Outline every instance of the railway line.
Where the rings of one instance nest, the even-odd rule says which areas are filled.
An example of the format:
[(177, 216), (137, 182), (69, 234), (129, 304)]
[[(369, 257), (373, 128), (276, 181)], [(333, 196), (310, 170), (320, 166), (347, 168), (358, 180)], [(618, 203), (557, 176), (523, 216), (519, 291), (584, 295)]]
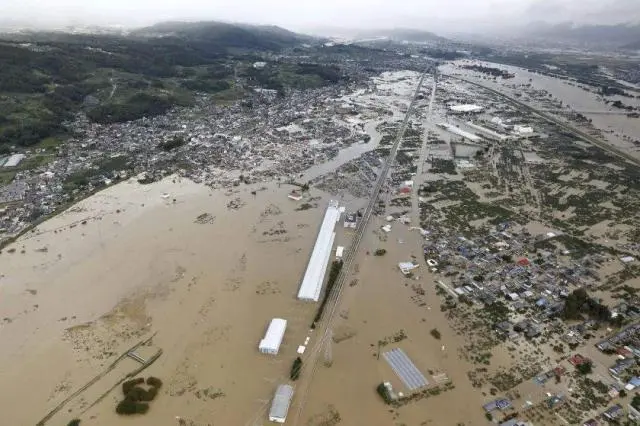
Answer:
[(384, 166), (372, 191), (369, 202), (363, 214), (359, 225), (355, 233), (351, 246), (343, 258), (343, 266), (334, 286), (333, 290), (329, 297), (323, 317), (316, 327), (316, 332), (323, 337), (316, 340), (310, 356), (306, 360), (303, 369), (306, 374), (304, 385), (297, 388), (298, 399), (297, 408), (293, 424), (298, 425), (305, 405), (309, 387), (317, 368), (318, 358), (327, 339), (331, 337), (329, 333), (335, 318), (346, 280), (350, 272), (361, 242), (365, 234), (366, 229), (389, 172), (394, 163), (397, 152), (416, 103), (425, 78), (430, 70), (426, 70), (421, 76), (406, 113), (402, 124), (399, 129)]

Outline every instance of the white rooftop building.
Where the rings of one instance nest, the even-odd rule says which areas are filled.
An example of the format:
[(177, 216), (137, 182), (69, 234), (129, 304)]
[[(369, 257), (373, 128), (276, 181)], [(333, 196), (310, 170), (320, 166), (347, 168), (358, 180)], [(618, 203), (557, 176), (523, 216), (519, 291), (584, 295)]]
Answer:
[(481, 106), (473, 104), (464, 104), (460, 105), (453, 105), (449, 106), (449, 108), (452, 112), (465, 113), (479, 112), (483, 109)]
[(279, 348), (283, 339), (287, 324), (286, 320), (278, 318), (272, 319), (264, 337), (259, 344), (259, 352), (274, 355), (278, 354)]
[(470, 121), (469, 120), (466, 124), (470, 127), (482, 133), (486, 136), (493, 139), (500, 141), (506, 140), (508, 136), (500, 134), (492, 130), (476, 124)]
[(451, 125), (447, 123), (439, 123), (438, 126), (456, 135), (460, 136), (473, 142), (481, 142), (482, 138), (472, 133), (466, 131), (458, 127)]
[(269, 421), (279, 423), (285, 423), (294, 390), (292, 386), (284, 384), (279, 385), (274, 396), (269, 414)]
[(297, 296), (300, 300), (317, 302), (319, 299), (326, 271), (331, 255), (333, 245), (335, 238), (335, 226), (340, 217), (340, 212), (338, 202), (331, 200), (328, 206), (311, 255), (310, 259)]
[(513, 129), (515, 133), (522, 136), (529, 135), (533, 133), (533, 128), (529, 126), (518, 125), (514, 125)]
[(400, 262), (398, 265), (399, 268), (404, 275), (408, 275), (412, 271), (420, 266), (411, 262)]

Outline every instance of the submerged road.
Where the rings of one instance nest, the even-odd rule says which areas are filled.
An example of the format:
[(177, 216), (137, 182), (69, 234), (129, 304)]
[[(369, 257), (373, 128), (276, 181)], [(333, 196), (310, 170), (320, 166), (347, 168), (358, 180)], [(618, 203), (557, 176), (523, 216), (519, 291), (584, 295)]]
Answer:
[(626, 151), (612, 145), (603, 140), (596, 138), (553, 116), (533, 107), (497, 90), (474, 81), (448, 74), (442, 74), (450, 78), (465, 82), (484, 89), (503, 98), (512, 104), (530, 112), (570, 132), (586, 141), (626, 160), (640, 167), (640, 159)]
[(381, 190), (385, 183), (388, 173), (394, 163), (396, 154), (407, 127), (425, 77), (430, 70), (427, 70), (420, 78), (412, 99), (401, 126), (398, 131), (384, 166), (378, 178), (371, 194), (369, 202), (364, 212), (351, 245), (343, 258), (343, 266), (330, 295), (322, 318), (316, 326), (316, 335), (321, 337), (316, 340), (309, 357), (305, 361), (302, 373), (306, 373), (296, 391), (298, 395), (297, 410), (293, 424), (298, 425), (303, 410), (306, 403), (307, 394), (318, 364), (318, 358), (322, 356), (326, 340), (332, 338), (329, 332), (332, 328), (346, 280), (351, 271), (352, 265), (357, 253), (373, 211), (378, 200)]

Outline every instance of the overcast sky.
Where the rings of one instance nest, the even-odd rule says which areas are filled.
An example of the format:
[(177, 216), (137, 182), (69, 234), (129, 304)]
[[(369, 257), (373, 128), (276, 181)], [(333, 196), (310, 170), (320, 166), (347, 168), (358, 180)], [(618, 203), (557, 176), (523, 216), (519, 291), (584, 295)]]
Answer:
[(272, 24), (280, 25), (295, 30), (302, 30), (323, 26), (359, 28), (386, 28), (402, 26), (435, 31), (469, 31), (494, 26), (517, 25), (532, 21), (542, 20), (556, 22), (569, 20), (580, 23), (599, 23), (640, 22), (640, 0), (231, 0), (0, 0), (0, 20), (10, 20), (37, 25), (51, 24), (120, 24), (128, 26), (141, 26), (164, 20), (220, 20)]

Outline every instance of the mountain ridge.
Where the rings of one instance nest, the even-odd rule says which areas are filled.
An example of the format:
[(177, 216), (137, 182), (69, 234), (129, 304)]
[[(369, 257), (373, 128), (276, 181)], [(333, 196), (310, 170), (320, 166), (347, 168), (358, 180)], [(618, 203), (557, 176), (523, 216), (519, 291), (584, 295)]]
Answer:
[(551, 24), (543, 22), (533, 22), (523, 28), (518, 34), (520, 38), (569, 44), (601, 46), (608, 46), (622, 48), (629, 44), (629, 40), (636, 40), (640, 41), (640, 24), (633, 23), (595, 25), (577, 25), (572, 22), (566, 22), (555, 24)]

